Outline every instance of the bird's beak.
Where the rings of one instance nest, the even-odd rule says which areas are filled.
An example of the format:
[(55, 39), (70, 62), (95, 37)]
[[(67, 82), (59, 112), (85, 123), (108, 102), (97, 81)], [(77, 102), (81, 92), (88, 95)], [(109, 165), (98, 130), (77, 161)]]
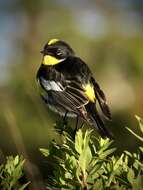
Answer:
[(44, 50), (41, 50), (40, 53), (43, 54), (44, 54)]

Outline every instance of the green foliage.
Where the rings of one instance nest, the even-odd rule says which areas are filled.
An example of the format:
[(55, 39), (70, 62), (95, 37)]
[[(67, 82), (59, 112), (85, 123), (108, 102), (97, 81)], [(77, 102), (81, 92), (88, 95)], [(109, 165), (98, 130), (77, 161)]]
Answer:
[(14, 157), (11, 156), (7, 157), (6, 162), (6, 163), (1, 165), (0, 168), (0, 189), (5, 190), (24, 190), (27, 186), (30, 183), (22, 184), (22, 186), (19, 182), (19, 180), (23, 175), (23, 171), (24, 159), (22, 157), (18, 156)]
[[(62, 135), (62, 143), (57, 143), (54, 139), (50, 144), (48, 149), (42, 148), (40, 150), (44, 156), (48, 159), (47, 163), (51, 163), (50, 167), (52, 168), (52, 172), (47, 180), (47, 189), (58, 190), (68, 190), (66, 189), (75, 190), (93, 190), (97, 189), (102, 190), (119, 190), (131, 190), (129, 189), (137, 190), (141, 190), (143, 186), (143, 164), (142, 160), (143, 156), (143, 146), (139, 146), (137, 152), (132, 153), (125, 150), (119, 157), (116, 153), (117, 149), (113, 147), (113, 140), (107, 139), (103, 139), (100, 137), (95, 136), (94, 130), (87, 130), (85, 131), (80, 129), (76, 132), (75, 139), (71, 134), (68, 127), (68, 132), (64, 131)], [(0, 166), (0, 189), (5, 190), (24, 190), (29, 183), (24, 184), (19, 182), (23, 174), (24, 159), (18, 156), (14, 157), (10, 156), (6, 158), (6, 163)], [(143, 123), (142, 118), (136, 117), (138, 121), (141, 132), (143, 135)], [(132, 134), (142, 142), (143, 137), (136, 134), (132, 130), (128, 129)]]
[[(142, 134), (143, 134), (143, 118), (142, 120), (139, 116), (135, 116), (139, 124), (139, 128)], [(127, 126), (127, 130), (131, 133), (137, 138), (141, 141), (143, 142), (143, 137), (142, 137), (138, 135), (129, 128)]]
[[(53, 171), (51, 175), (48, 180), (47, 189), (60, 189), (64, 190), (68, 189), (75, 190), (93, 190), (97, 189), (101, 190), (106, 189), (115, 189), (124, 190), (126, 189), (141, 190), (143, 186), (143, 164), (141, 160), (143, 153), (143, 148), (141, 145), (136, 153), (131, 153), (125, 150), (120, 156), (116, 156), (115, 152), (116, 148), (113, 148), (112, 145), (113, 141), (108, 139), (103, 139), (95, 136), (92, 130), (88, 130), (84, 133), (81, 129), (76, 132), (75, 141), (67, 132), (63, 131), (63, 141), (60, 145), (53, 140), (48, 149), (39, 149), (46, 158), (53, 163), (52, 165)], [(137, 117), (141, 131), (143, 133), (142, 126), (142, 120)], [(137, 138), (139, 136), (135, 135)]]

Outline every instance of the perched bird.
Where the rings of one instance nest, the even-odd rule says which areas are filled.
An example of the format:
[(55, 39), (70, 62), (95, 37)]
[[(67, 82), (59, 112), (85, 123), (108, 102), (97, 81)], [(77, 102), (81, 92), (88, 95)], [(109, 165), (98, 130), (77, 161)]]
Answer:
[(37, 78), (39, 85), (42, 89), (41, 97), (51, 109), (61, 115), (65, 115), (65, 114), (69, 117), (77, 117), (81, 118), (89, 124), (95, 127), (100, 135), (104, 138), (107, 137), (111, 138), (112, 134), (105, 126), (97, 111), (96, 102), (98, 102), (103, 114), (107, 119), (111, 119), (111, 116), (109, 108), (107, 104), (105, 95), (99, 85), (94, 78), (89, 68), (86, 63), (76, 56), (72, 48), (65, 42), (61, 40), (57, 39), (53, 39), (44, 45), (44, 49), (40, 52), (43, 54), (42, 61), (41, 65), (37, 73)]

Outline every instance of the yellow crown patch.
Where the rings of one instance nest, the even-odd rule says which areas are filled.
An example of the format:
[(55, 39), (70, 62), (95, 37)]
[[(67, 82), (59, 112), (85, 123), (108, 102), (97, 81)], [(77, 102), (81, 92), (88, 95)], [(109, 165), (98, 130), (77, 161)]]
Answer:
[(51, 39), (48, 43), (48, 45), (52, 45), (59, 41), (59, 39)]

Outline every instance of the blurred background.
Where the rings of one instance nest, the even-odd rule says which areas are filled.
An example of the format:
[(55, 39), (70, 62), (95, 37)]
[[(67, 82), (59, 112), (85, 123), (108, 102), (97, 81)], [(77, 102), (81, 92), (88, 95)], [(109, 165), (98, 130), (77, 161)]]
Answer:
[(0, 109), (0, 156), (21, 153), (30, 160), (34, 166), (34, 170), (41, 174), (44, 169), (45, 165), (43, 158), (39, 152), (39, 147), (47, 147), (50, 140), (58, 137), (54, 127), (55, 122), (59, 117), (46, 109), (39, 96), (35, 78), (36, 74), (41, 62), (41, 58), (40, 51), (45, 43), (52, 38), (59, 38), (64, 40), (69, 43), (76, 52), (90, 67), (97, 80), (106, 93), (109, 104), (111, 108), (113, 118), (112, 122), (107, 122), (108, 127), (111, 127), (115, 136), (115, 142), (118, 149), (118, 153), (124, 149), (135, 150), (139, 143), (125, 128), (127, 126), (138, 132), (137, 127), (137, 122), (134, 115), (143, 116), (143, 1), (139, 0), (87, 0), (39, 0), (0, 0)]

